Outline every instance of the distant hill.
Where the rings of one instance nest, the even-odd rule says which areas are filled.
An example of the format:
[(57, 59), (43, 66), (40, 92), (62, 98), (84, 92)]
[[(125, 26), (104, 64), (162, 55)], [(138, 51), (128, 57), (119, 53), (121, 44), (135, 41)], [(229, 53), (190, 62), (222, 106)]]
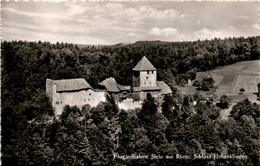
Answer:
[(80, 44), (74, 44), (72, 45), (76, 45), (80, 48), (102, 48), (106, 47), (115, 48), (125, 46), (138, 46), (136, 47), (143, 46), (149, 46), (166, 45), (170, 44), (175, 43), (177, 42), (169, 42), (157, 40), (153, 41), (148, 41), (149, 40), (145, 41), (137, 41), (133, 43), (119, 43), (112, 45), (96, 45)]
[(175, 42), (169, 42), (156, 40), (154, 41), (138, 41), (132, 44), (129, 45), (136, 46), (145, 46), (143, 45), (148, 46), (163, 45), (167, 45)]

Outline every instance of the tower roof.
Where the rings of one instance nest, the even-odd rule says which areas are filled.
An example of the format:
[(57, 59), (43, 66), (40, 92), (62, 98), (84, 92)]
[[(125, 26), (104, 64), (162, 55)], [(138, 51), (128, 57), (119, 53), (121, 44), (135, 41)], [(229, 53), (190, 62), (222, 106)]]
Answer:
[(139, 62), (132, 70), (135, 71), (147, 71), (151, 70), (149, 71), (153, 70), (152, 71), (156, 70), (156, 69), (146, 57), (144, 56)]

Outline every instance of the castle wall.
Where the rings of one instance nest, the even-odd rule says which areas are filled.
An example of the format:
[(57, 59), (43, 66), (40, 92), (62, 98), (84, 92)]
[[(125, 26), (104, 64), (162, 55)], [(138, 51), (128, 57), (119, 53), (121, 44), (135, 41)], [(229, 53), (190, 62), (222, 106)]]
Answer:
[(64, 107), (66, 105), (72, 106), (76, 106), (80, 108), (81, 109), (84, 105), (88, 104), (92, 107), (93, 107), (97, 106), (100, 102), (106, 101), (106, 97), (105, 96), (106, 92), (102, 91), (100, 92), (96, 92), (91, 89), (87, 89), (89, 90), (85, 90), (74, 92), (67, 92), (55, 93), (55, 95), (53, 98), (53, 106), (55, 109), (55, 115), (61, 115)]
[(142, 91), (141, 93), (140, 91), (140, 96), (141, 100), (147, 99), (146, 98), (147, 94), (149, 93), (153, 96), (151, 97), (157, 98), (159, 95), (160, 97), (160, 95), (159, 91)]
[(150, 86), (158, 86), (156, 85), (157, 77), (157, 71), (140, 71), (140, 85), (141, 87)]
[(142, 106), (142, 102), (140, 101), (135, 101), (131, 98), (128, 98), (122, 101), (123, 102), (118, 102), (118, 105), (119, 109), (123, 109), (126, 110), (130, 109), (141, 108)]

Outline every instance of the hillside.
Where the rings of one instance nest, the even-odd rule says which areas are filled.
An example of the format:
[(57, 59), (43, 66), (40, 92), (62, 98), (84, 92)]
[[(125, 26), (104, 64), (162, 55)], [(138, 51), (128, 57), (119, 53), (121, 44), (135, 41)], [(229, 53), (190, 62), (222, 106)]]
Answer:
[[(205, 72), (199, 72), (197, 73), (197, 77), (198, 79), (206, 75), (211, 76), (215, 81), (215, 85), (217, 88), (215, 92), (215, 95), (219, 97), (222, 95), (226, 95), (230, 97), (232, 99), (231, 101), (235, 103), (240, 100), (247, 97), (253, 102), (259, 102), (256, 95), (257, 91), (257, 85), (260, 81), (260, 60), (255, 60), (253, 61), (246, 61), (240, 62), (230, 65), (229, 65)], [(245, 89), (245, 92), (241, 95), (240, 90), (241, 88)]]
[[(211, 91), (201, 92), (207, 96), (214, 95), (216, 101), (223, 95), (227, 95), (231, 100), (232, 103), (236, 103), (248, 97), (252, 102), (260, 103), (257, 99), (256, 92), (257, 94), (257, 85), (260, 81), (260, 60), (254, 60), (252, 61), (248, 61), (238, 62), (234, 64), (224, 66), (216, 68), (216, 69), (203, 72), (196, 72), (196, 80), (201, 80), (204, 78), (211, 77), (215, 80), (214, 86), (216, 87), (210, 90)], [(190, 85), (185, 85), (187, 86), (177, 88), (185, 94), (194, 93), (198, 92), (194, 86)], [(245, 89), (245, 92), (241, 95), (240, 91), (241, 88)]]

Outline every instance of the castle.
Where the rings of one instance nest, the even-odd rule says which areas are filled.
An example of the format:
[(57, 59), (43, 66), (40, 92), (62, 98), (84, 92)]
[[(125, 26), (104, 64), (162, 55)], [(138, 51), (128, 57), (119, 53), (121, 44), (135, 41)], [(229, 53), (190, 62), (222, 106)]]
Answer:
[[(133, 69), (133, 86), (123, 86), (117, 83), (115, 79), (110, 77), (104, 80), (98, 84), (98, 89), (93, 89), (90, 85), (84, 78), (55, 80), (49, 79), (46, 80), (46, 95), (50, 98), (52, 106), (55, 110), (55, 115), (57, 116), (61, 115), (64, 105), (74, 106), (78, 106), (80, 108), (88, 103), (92, 107), (96, 106), (101, 102), (106, 101), (106, 94), (114, 95), (117, 102), (119, 108), (127, 110), (128, 109), (140, 108), (143, 100), (146, 98), (147, 92), (157, 99), (162, 101), (162, 97), (167, 94), (171, 94), (172, 92), (169, 86), (165, 82), (161, 81), (157, 81), (157, 70), (145, 56), (139, 61), (139, 62)], [(134, 96), (135, 100), (132, 98)]]

